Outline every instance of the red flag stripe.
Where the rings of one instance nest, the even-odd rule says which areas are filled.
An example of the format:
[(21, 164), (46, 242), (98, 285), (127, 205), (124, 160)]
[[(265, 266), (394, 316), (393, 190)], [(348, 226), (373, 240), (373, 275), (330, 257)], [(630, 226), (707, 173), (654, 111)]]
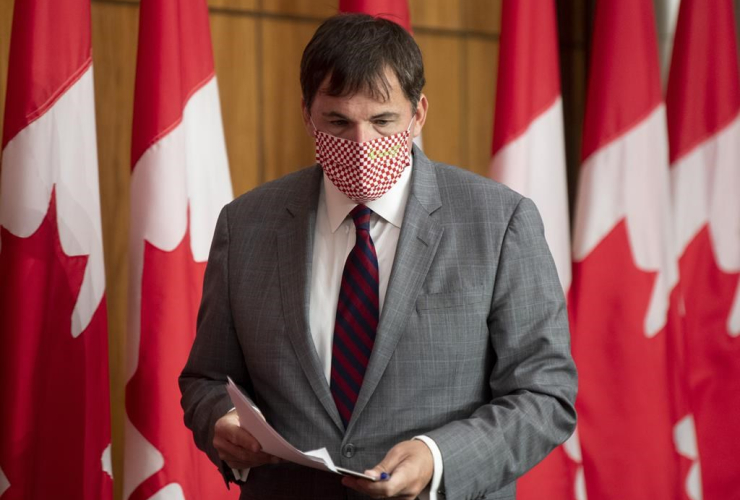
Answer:
[(511, 2), (505, 2), (502, 8), (502, 15), (499, 60), (499, 68), (505, 69), (498, 72), (492, 153), (496, 154), (501, 148), (522, 134), (535, 118), (551, 107), (560, 95), (560, 74), (558, 64), (558, 42), (555, 7), (554, 2), (538, 0), (518, 0)]
[(9, 56), (6, 101), (2, 145), (3, 150), (13, 137), (49, 109), (80, 77), (92, 63), (91, 50), (90, 3), (77, 0), (57, 0), (48, 2), (36, 1), (16, 1), (14, 6), (11, 48)]
[(652, 2), (641, 0), (597, 1), (595, 15), (587, 96), (587, 103), (610, 103), (609, 106), (591, 104), (586, 107), (583, 130), (582, 157), (584, 161), (596, 151), (621, 135), (646, 118), (662, 101), (662, 96), (657, 47), (657, 37)]
[(738, 62), (733, 9), (731, 1), (704, 2), (682, 1), (676, 31), (666, 99), (670, 149), (670, 161), (672, 165), (695, 147), (728, 125), (740, 112), (740, 80), (738, 76)]
[(193, 94), (213, 78), (214, 68), (207, 4), (200, 0), (174, 1), (141, 1), (134, 108), (131, 163), (133, 169), (146, 150), (180, 123), (185, 105)]
[(340, 0), (339, 11), (343, 13), (363, 13), (379, 17), (393, 21), (404, 27), (407, 31), (412, 32), (408, 2), (405, 0)]

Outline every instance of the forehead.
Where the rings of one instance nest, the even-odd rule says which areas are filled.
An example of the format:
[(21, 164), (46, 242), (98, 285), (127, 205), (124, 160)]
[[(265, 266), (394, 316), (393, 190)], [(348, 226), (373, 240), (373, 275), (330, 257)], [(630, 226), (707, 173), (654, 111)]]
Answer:
[(338, 96), (328, 94), (329, 85), (331, 74), (327, 75), (316, 94), (312, 106), (313, 110), (331, 111), (336, 109), (327, 110), (326, 108), (338, 108), (347, 109), (351, 108), (394, 109), (403, 106), (409, 106), (410, 102), (406, 97), (395, 73), (386, 67), (385, 74), (387, 85), (387, 93), (385, 83), (378, 81), (377, 86), (378, 92), (373, 92), (366, 86), (356, 92)]

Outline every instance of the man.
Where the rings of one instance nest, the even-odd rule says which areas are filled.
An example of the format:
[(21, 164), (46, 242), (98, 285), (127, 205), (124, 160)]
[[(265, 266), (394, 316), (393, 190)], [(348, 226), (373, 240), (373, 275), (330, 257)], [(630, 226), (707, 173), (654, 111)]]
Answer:
[[(496, 183), (451, 166), (432, 162), (410, 143), (424, 125), (427, 109), (421, 53), (410, 35), (395, 23), (363, 15), (340, 15), (324, 21), (305, 50), (301, 66), (303, 116), (307, 132), (316, 138), (318, 164), (257, 188), (225, 206), (218, 220), (206, 273), (196, 340), (180, 381), (185, 419), (199, 445), (230, 479), (248, 473), (240, 483), (242, 499), (416, 498), (420, 494), (453, 498), (515, 498), (515, 480), (571, 434), (575, 423), (576, 372), (570, 355), (567, 319), (560, 285), (543, 234), (542, 223), (532, 202)], [(224, 388), (227, 375), (240, 385), (260, 408), (270, 425), (301, 451), (326, 447), (337, 465), (384, 479), (376, 482), (340, 476), (284, 462), (265, 454), (240, 423)]]

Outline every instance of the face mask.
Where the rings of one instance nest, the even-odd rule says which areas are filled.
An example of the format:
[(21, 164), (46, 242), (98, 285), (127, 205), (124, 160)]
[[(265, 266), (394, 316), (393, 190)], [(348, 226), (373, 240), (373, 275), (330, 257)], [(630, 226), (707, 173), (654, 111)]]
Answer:
[(364, 142), (358, 142), (341, 138), (319, 131), (314, 127), (316, 142), (316, 159), (334, 186), (349, 198), (358, 203), (363, 203), (377, 199), (387, 193), (398, 180), (403, 172), (410, 164), (410, 158), (408, 148), (412, 120), (406, 130), (398, 133)]

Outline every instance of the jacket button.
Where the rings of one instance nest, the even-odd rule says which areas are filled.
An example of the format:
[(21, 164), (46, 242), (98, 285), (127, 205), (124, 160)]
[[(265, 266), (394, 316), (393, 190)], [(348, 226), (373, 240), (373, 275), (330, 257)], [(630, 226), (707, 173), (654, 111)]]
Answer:
[(350, 443), (343, 446), (341, 451), (343, 456), (346, 458), (351, 458), (355, 455), (356, 449), (355, 445)]

